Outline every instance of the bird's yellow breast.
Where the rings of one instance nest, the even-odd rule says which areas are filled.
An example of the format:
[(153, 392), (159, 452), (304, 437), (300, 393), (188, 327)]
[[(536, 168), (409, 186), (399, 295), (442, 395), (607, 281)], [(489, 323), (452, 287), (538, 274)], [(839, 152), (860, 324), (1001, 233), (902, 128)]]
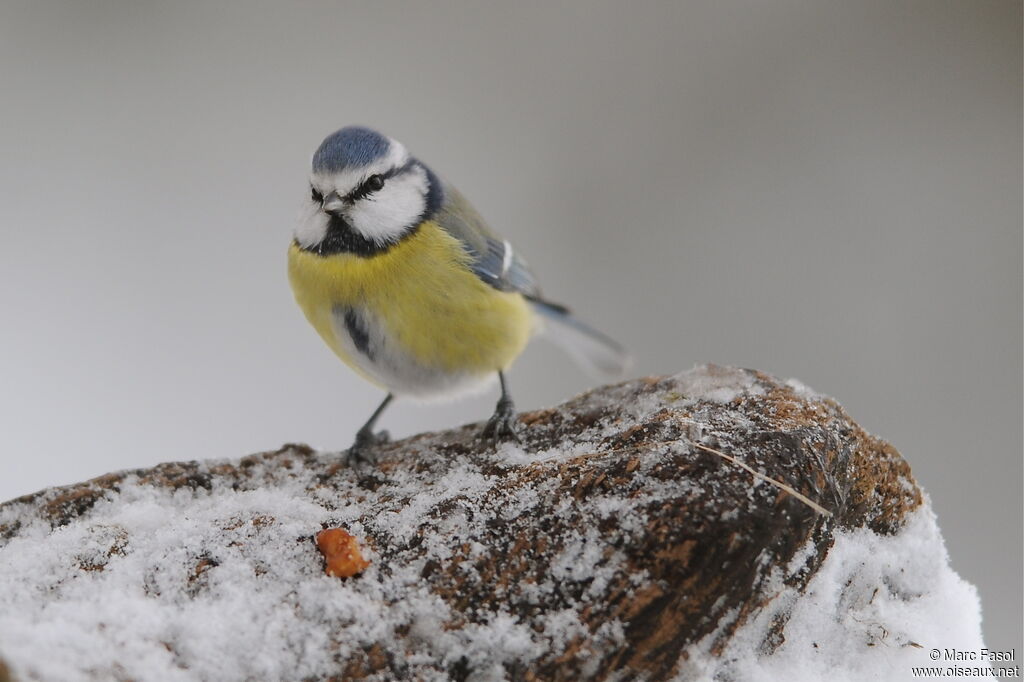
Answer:
[(351, 344), (342, 343), (335, 310), (351, 306), (373, 315), (384, 330), (388, 341), (422, 366), (442, 371), (481, 374), (506, 369), (525, 347), (532, 330), (532, 316), (529, 305), (519, 293), (501, 292), (481, 281), (469, 268), (469, 257), (459, 241), (431, 221), (425, 221), (415, 233), (381, 254), (364, 258), (349, 253), (323, 256), (303, 250), (293, 243), (289, 250), (289, 278), (297, 301), (309, 321), (337, 355), (367, 378), (385, 383), (356, 358), (351, 357)]

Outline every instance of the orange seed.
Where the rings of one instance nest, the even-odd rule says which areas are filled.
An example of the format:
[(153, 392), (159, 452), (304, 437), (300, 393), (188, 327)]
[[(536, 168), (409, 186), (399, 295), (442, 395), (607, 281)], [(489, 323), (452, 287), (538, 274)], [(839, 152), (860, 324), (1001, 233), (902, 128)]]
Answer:
[(321, 531), (316, 537), (316, 544), (326, 560), (325, 573), (329, 576), (345, 578), (359, 574), (371, 564), (362, 555), (356, 538), (343, 529), (339, 528), (332, 528)]

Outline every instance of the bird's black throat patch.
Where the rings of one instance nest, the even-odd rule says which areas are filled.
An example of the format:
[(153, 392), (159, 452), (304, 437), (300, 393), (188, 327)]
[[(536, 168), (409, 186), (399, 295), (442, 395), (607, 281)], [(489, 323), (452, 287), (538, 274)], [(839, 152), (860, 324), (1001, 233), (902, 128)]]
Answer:
[(344, 253), (349, 253), (362, 257), (371, 257), (385, 252), (418, 230), (419, 224), (414, 225), (402, 233), (398, 239), (381, 244), (360, 234), (342, 217), (331, 215), (328, 220), (328, 227), (326, 235), (319, 243), (307, 247), (299, 245), (303, 250), (322, 256), (326, 256)]

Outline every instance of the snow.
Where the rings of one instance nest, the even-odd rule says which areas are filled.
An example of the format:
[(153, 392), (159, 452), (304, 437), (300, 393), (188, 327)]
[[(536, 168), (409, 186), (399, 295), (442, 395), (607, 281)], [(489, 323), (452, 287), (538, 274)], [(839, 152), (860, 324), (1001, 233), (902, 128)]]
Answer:
[[(339, 671), (349, 657), (378, 642), (410, 661), (468, 662), (475, 680), (503, 680), (508, 661), (527, 666), (543, 654), (564, 652), (588, 630), (581, 617), (587, 598), (542, 615), (541, 627), (533, 627), (500, 608), (475, 610), (475, 621), (458, 628), (447, 627), (460, 616), (422, 580), (426, 563), (448, 561), (455, 547), (466, 546), (470, 556), (486, 557), (488, 549), (472, 531), (492, 521), (536, 513), (545, 480), (523, 487), (515, 497), (495, 495), (504, 472), (598, 452), (603, 437), (622, 432), (665, 407), (666, 401), (700, 406), (691, 419), (743, 396), (765, 393), (751, 372), (709, 365), (676, 375), (665, 390), (636, 397), (631, 389), (606, 389), (590, 402), (613, 401), (623, 420), (593, 423), (568, 446), (532, 452), (504, 443), (489, 463), (469, 456), (441, 460), (430, 437), (411, 441), (407, 455), (423, 465), (396, 468), (375, 488), (362, 487), (354, 477), (339, 476), (322, 486), (317, 479), (338, 454), (320, 453), (288, 462), (258, 459), (246, 468), (244, 483), (175, 488), (151, 484), (130, 473), (84, 514), (55, 529), (27, 503), (0, 506), (0, 524), (20, 524), (7, 541), (0, 535), (0, 656), (20, 682), (132, 679), (137, 681), (319, 679)], [(722, 656), (709, 654), (714, 634), (681, 652), (679, 679), (760, 680), (865, 680), (908, 679), (910, 665), (927, 665), (930, 648), (981, 649), (980, 614), (976, 591), (952, 571), (935, 519), (926, 502), (896, 535), (879, 536), (865, 529), (837, 530), (833, 547), (802, 595), (786, 587), (784, 578), (803, 568), (814, 548), (810, 544), (773, 578), (779, 595), (735, 633)], [(640, 482), (627, 499), (616, 490), (572, 500), (544, 513), (581, 518), (616, 518), (622, 543), (642, 533), (649, 521), (642, 510), (647, 502), (681, 498), (694, 483), (642, 478), (673, 445), (652, 449), (636, 468)], [(548, 574), (555, 579), (592, 580), (586, 597), (599, 596), (625, 560), (594, 527), (581, 527), (550, 560)], [(380, 549), (364, 542), (361, 553), (372, 563), (359, 577), (344, 580), (326, 576), (312, 537), (325, 527), (341, 527), (359, 539), (372, 537), (397, 547), (422, 539), (416, 559), (382, 565)], [(791, 610), (783, 644), (771, 654), (758, 651), (774, 618)], [(598, 646), (621, 644), (626, 637), (622, 622), (611, 619), (587, 637)], [(550, 579), (522, 588), (539, 603), (559, 587)], [(442, 505), (450, 510), (422, 535), (425, 514)], [(787, 385), (808, 399), (818, 396), (795, 381)], [(206, 472), (236, 461), (203, 463)], [(631, 576), (638, 587), (648, 578), (641, 572)], [(751, 480), (751, 501), (761, 481)], [(744, 428), (739, 412), (732, 424)]]
[[(386, 537), (396, 544), (408, 543), (420, 528), (426, 511), (444, 502), (475, 503), (498, 482), (469, 460), (453, 462), (448, 472), (433, 479), (430, 471), (396, 474), (374, 494), (354, 485), (318, 494), (314, 479), (322, 464), (308, 469), (295, 462), (286, 478), (273, 471), (250, 470), (254, 480), (271, 477), (275, 485), (239, 491), (230, 486), (175, 490), (147, 485), (132, 475), (119, 484), (116, 498), (102, 499), (84, 516), (56, 529), (35, 517), (0, 549), (0, 658), (10, 665), (17, 679), (59, 681), (123, 678), (138, 680), (220, 680), (321, 678), (339, 669), (338, 661), (374, 642), (399, 642), (398, 630), (408, 626), (421, 646), (407, 654), (452, 663), (465, 656), (481, 679), (498, 679), (504, 661), (528, 662), (542, 653), (567, 646), (567, 631), (576, 615), (562, 614), (540, 635), (502, 611), (453, 631), (441, 626), (457, 616), (442, 599), (428, 590), (421, 576), (426, 559), (446, 561), (453, 547), (472, 539), (459, 505), (423, 540), (427, 558), (381, 571), (373, 547), (363, 545), (363, 555), (373, 563), (358, 579), (342, 580), (326, 576), (310, 535), (327, 526), (341, 526), (357, 537)], [(477, 515), (505, 516), (527, 513), (536, 502), (529, 488), (512, 504), (491, 509), (476, 504)], [(29, 518), (15, 506), (3, 508), (0, 523)], [(592, 544), (584, 546), (590, 565), (597, 563)], [(567, 557), (568, 571), (582, 571)], [(316, 456), (334, 461), (336, 453)], [(476, 554), (487, 549), (475, 542)]]
[(705, 365), (680, 373), (674, 377), (681, 393), (691, 400), (702, 400), (718, 403), (727, 403), (744, 394), (760, 395), (763, 391), (757, 383), (753, 373), (738, 371), (734, 368)]
[[(874, 681), (901, 681), (913, 678), (912, 667), (933, 667), (937, 663), (928, 656), (932, 649), (954, 649), (977, 652), (982, 649), (980, 602), (976, 590), (953, 571), (934, 515), (927, 503), (910, 515), (904, 528), (893, 536), (880, 536), (864, 528), (838, 532), (829, 554), (802, 594), (792, 589), (782, 589), (772, 604), (734, 634), (726, 650), (717, 658), (708, 652), (714, 634), (688, 651), (690, 661), (683, 661), (678, 680), (702, 679), (766, 682), (781, 680), (849, 682)], [(787, 610), (792, 611), (785, 629), (785, 642), (768, 656), (759, 651), (774, 617)], [(787, 569), (791, 573), (803, 568), (807, 555), (798, 553)]]
[(811, 399), (822, 399), (824, 396), (795, 378), (789, 378), (785, 383), (789, 388), (793, 389), (796, 394), (801, 397)]

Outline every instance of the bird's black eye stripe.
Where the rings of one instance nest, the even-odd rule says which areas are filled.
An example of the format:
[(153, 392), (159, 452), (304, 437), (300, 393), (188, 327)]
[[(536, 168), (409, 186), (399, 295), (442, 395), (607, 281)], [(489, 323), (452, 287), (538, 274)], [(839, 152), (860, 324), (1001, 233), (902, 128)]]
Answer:
[(391, 178), (402, 174), (413, 168), (416, 163), (411, 159), (403, 165), (399, 167), (394, 167), (380, 174), (375, 174), (370, 176), (354, 190), (349, 193), (345, 198), (349, 202), (356, 201), (382, 189), (385, 185), (385, 181)]
[(311, 200), (322, 203), (323, 199), (323, 195), (314, 187), (310, 186), (311, 194)]
[(347, 197), (349, 201), (356, 201), (382, 189), (385, 183), (385, 177), (379, 174), (375, 174), (366, 179), (362, 184), (353, 191)]

